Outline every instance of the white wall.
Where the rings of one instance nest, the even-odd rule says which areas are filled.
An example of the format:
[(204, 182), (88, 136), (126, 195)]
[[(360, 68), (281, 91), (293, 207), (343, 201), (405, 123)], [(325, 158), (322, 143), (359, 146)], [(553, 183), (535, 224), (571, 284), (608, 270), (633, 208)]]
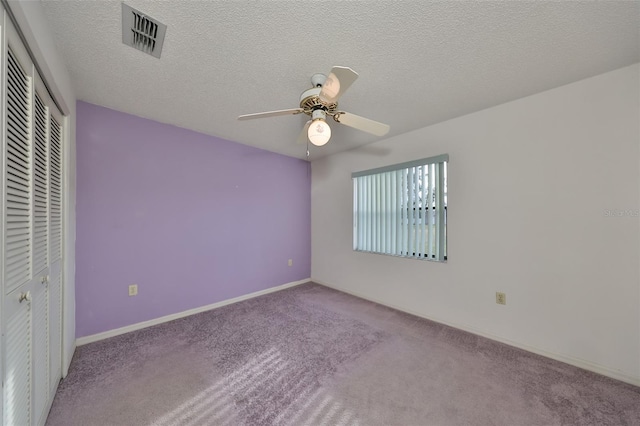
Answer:
[[(382, 141), (374, 145), (320, 159), (312, 163), (312, 280), (376, 301), (640, 385), (640, 218), (636, 215), (607, 217), (604, 209), (637, 211), (640, 207), (640, 103), (639, 68), (638, 64)], [(449, 153), (448, 263), (439, 263), (352, 252), (352, 172), (445, 153)], [(495, 304), (495, 291), (507, 292), (507, 306)]]
[(66, 116), (65, 126), (67, 131), (64, 159), (66, 163), (65, 178), (65, 203), (66, 215), (64, 219), (65, 239), (64, 251), (65, 261), (63, 272), (64, 281), (63, 296), (63, 376), (66, 376), (75, 347), (75, 212), (76, 187), (75, 136), (76, 99), (69, 74), (64, 63), (55, 46), (53, 35), (46, 20), (42, 6), (39, 1), (24, 1), (8, 0), (9, 7), (43, 75), (48, 84), (54, 98)]

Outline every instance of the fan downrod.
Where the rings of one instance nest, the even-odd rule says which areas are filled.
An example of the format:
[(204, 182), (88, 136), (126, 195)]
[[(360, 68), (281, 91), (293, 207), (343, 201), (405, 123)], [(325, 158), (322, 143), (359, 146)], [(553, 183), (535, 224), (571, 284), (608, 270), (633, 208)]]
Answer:
[(314, 110), (318, 110), (319, 109), (325, 111), (327, 115), (332, 116), (337, 112), (337, 102), (325, 102), (320, 99), (319, 95), (326, 80), (326, 75), (319, 73), (312, 75), (311, 80), (313, 87), (304, 91), (301, 95), (299, 104), (305, 114), (311, 116)]

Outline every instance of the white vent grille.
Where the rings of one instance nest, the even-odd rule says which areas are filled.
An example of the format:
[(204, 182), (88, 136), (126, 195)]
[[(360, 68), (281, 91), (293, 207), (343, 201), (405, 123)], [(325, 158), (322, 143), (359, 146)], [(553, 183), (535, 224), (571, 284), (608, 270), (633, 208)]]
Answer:
[(122, 31), (123, 43), (160, 59), (163, 42), (166, 31), (166, 25), (161, 23), (139, 11), (132, 8), (122, 2)]

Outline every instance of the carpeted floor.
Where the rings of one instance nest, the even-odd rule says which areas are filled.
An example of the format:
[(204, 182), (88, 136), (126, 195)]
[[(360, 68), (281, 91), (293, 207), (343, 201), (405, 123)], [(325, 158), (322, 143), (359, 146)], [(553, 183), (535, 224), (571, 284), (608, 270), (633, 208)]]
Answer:
[(311, 283), (77, 348), (68, 376), (61, 382), (46, 425), (365, 425), (640, 425), (640, 388), (617, 381), (317, 285)]

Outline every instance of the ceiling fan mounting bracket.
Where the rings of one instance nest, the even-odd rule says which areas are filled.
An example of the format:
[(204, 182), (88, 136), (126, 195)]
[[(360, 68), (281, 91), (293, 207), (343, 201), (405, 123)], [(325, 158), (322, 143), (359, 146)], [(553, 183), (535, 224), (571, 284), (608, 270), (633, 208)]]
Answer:
[(312, 87), (316, 88), (321, 87), (323, 86), (326, 80), (326, 75), (319, 73), (315, 73), (311, 78)]

